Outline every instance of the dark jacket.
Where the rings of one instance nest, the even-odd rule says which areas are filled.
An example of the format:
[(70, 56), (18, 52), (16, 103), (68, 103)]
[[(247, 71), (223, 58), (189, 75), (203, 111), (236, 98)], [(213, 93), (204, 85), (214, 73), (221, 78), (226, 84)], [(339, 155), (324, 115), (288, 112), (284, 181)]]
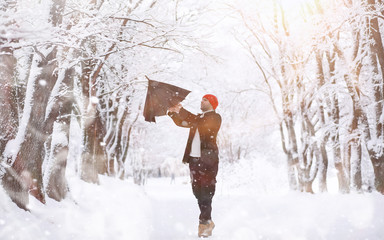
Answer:
[(201, 146), (201, 160), (209, 165), (214, 165), (218, 163), (218, 148), (216, 142), (217, 134), (220, 128), (221, 124), (221, 116), (214, 111), (209, 112), (202, 114), (195, 115), (191, 113), (183, 108), (181, 108), (179, 113), (169, 112), (168, 114), (173, 120), (177, 126), (183, 127), (190, 128), (189, 136), (188, 139), (183, 159), (183, 163), (188, 163), (189, 161), (191, 149), (192, 142), (197, 128), (200, 136)]

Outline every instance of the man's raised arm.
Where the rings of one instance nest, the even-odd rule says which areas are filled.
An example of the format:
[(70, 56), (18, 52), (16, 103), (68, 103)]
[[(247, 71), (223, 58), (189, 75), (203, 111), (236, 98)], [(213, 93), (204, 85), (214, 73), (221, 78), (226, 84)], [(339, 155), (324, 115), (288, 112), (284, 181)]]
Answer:
[(177, 126), (183, 127), (190, 128), (192, 125), (196, 120), (196, 116), (185, 109), (183, 108), (181, 104), (179, 104), (175, 106), (168, 109), (168, 115), (170, 116)]

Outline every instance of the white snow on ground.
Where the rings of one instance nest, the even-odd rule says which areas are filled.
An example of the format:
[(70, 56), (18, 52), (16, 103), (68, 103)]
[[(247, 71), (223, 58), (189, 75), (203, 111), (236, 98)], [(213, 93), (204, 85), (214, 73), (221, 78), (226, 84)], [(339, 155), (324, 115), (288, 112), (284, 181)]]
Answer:
[(141, 188), (133, 184), (115, 179), (100, 176), (101, 186), (83, 182), (76, 177), (70, 178), (69, 184), (71, 191), (71, 197), (59, 203), (54, 200), (48, 199), (45, 206), (30, 196), (30, 205), (31, 213), (19, 209), (6, 198), (3, 188), (0, 192), (0, 239), (29, 239), (33, 240), (38, 239), (61, 239), (65, 240), (72, 239), (92, 240), (105, 239), (149, 239), (149, 231), (142, 231), (145, 226), (148, 226), (150, 213), (150, 201)]
[[(100, 186), (83, 182), (75, 177), (68, 178), (72, 196), (60, 203), (48, 199), (47, 204), (43, 205), (31, 198), (31, 212), (22, 211), (14, 205), (0, 187), (0, 239), (78, 239), (84, 240), (88, 239), (167, 240), (197, 239), (198, 207), (192, 192), (188, 177), (178, 178), (171, 184), (171, 178), (149, 178), (145, 187), (138, 187), (129, 180), (124, 181), (101, 176)], [(376, 193), (343, 195), (337, 194), (307, 194), (293, 193), (257, 194), (252, 191), (237, 190), (225, 187), (219, 182), (213, 202), (213, 219), (216, 225), (211, 239), (237, 239), (241, 240), (250, 239), (336, 239), (365, 239), (374, 240), (383, 239), (384, 231), (384, 196)]]
[[(348, 195), (332, 194), (309, 194), (295, 193), (264, 195), (253, 195), (245, 191), (241, 192), (234, 190), (232, 194), (230, 191), (218, 191), (213, 201), (213, 210), (212, 217), (216, 225), (212, 239), (236, 239), (240, 240), (249, 239), (290, 239), (294, 240), (307, 239), (371, 239), (383, 239), (384, 229), (384, 196), (376, 193), (368, 194), (352, 194)], [(187, 178), (176, 180), (176, 185), (171, 185), (169, 179), (150, 179), (145, 189), (151, 200), (154, 214), (151, 240), (160, 239), (196, 239), (199, 210)], [(217, 188), (220, 189), (220, 182)]]

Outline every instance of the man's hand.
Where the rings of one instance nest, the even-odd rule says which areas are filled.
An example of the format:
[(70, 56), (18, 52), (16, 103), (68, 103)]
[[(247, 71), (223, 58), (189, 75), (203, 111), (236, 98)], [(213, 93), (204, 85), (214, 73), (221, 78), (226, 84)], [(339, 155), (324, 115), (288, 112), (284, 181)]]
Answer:
[(169, 108), (168, 111), (170, 112), (174, 112), (179, 113), (179, 112), (182, 107), (181, 103), (178, 104), (174, 106)]

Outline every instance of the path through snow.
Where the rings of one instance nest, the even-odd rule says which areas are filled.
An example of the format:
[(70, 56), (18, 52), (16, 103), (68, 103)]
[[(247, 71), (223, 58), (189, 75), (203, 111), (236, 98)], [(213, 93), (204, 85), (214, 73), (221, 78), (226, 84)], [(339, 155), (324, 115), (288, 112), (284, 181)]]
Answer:
[[(384, 197), (378, 193), (368, 194), (352, 194), (348, 195), (330, 194), (311, 194), (291, 193), (279, 195), (251, 195), (247, 192), (229, 191), (221, 191), (220, 183), (213, 201), (213, 210), (212, 217), (216, 224), (211, 240), (242, 240), (269, 239), (273, 240), (288, 239), (296, 240), (305, 239), (315, 240), (320, 239), (334, 240), (347, 239), (359, 239), (380, 240), (384, 234)], [(146, 192), (150, 199), (153, 214), (150, 240), (168, 240), (197, 239), (198, 207), (187, 178), (176, 179), (176, 184), (170, 184), (170, 179), (150, 179), (145, 187)]]
[[(60, 202), (48, 199), (45, 205), (31, 198), (30, 213), (16, 207), (0, 186), (0, 240), (36, 240), (162, 240), (187, 240), (198, 239), (197, 230), (199, 210), (191, 189), (188, 178), (177, 178), (175, 184), (170, 184), (170, 178), (148, 179), (147, 185), (140, 187), (128, 180), (122, 181), (100, 175), (101, 185), (96, 185), (83, 182), (75, 175), (68, 178), (72, 197)], [(344, 239), (363, 240), (376, 240), (383, 239), (384, 233), (384, 196), (377, 193), (365, 194), (313, 194), (288, 193), (274, 194), (256, 194), (257, 191), (251, 191), (252, 185), (230, 188), (219, 179), (216, 195), (213, 200), (213, 219), (216, 225), (211, 240), (254, 240), (258, 239), (279, 240), (340, 240)]]

